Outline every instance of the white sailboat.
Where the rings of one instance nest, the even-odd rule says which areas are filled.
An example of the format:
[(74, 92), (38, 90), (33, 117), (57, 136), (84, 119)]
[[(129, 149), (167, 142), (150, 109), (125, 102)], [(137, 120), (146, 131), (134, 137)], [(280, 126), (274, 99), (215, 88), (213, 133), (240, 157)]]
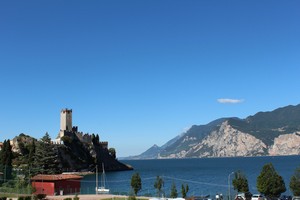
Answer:
[(96, 194), (105, 194), (109, 193), (109, 189), (107, 188), (105, 188), (105, 174), (104, 165), (102, 162), (102, 170), (103, 168), (102, 172), (101, 181), (101, 185), (102, 186), (98, 187), (98, 168), (96, 165)]

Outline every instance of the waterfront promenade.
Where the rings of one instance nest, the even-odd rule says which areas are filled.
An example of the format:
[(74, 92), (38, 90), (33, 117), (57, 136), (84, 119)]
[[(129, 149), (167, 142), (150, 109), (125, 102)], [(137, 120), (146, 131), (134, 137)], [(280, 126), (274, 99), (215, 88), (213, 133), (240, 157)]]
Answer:
[[(78, 195), (79, 199), (82, 200), (102, 200), (100, 199), (114, 200), (118, 199), (119, 200), (127, 200), (128, 198), (128, 196), (118, 195), (105, 194), (101, 194), (95, 195), (97, 194), (91, 195), (92, 194), (88, 194), (86, 195)], [(75, 195), (63, 195), (61, 196), (47, 196), (46, 198), (50, 200), (62, 200), (66, 198), (71, 198), (73, 199)], [(150, 198), (148, 197), (137, 197), (137, 199), (141, 199), (145, 200)]]

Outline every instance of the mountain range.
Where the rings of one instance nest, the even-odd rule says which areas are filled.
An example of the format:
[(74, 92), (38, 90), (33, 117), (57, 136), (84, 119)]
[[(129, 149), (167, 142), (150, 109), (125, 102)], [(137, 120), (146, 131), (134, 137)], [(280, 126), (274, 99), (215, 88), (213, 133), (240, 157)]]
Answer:
[(154, 145), (146, 151), (136, 156), (125, 157), (121, 159), (155, 159), (180, 158), (222, 157), (253, 156), (297, 155), (300, 155), (300, 104), (295, 106), (291, 105), (273, 110), (269, 112), (259, 112), (252, 116), (242, 119), (235, 117), (217, 119), (205, 125), (194, 125), (187, 131), (169, 141), (161, 147)]

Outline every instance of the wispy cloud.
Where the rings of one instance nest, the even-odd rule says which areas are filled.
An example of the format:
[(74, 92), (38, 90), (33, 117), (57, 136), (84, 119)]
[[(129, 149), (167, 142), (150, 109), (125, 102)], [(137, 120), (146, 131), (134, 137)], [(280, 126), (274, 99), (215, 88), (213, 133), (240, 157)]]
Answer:
[(225, 98), (221, 98), (216, 100), (220, 103), (227, 104), (232, 104), (241, 103), (245, 100), (241, 99), (233, 99)]

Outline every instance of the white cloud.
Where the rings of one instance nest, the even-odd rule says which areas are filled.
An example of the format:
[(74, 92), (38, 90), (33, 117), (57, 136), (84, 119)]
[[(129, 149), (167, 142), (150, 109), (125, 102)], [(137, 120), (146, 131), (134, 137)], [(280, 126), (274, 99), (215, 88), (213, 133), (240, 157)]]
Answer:
[(231, 99), (225, 98), (221, 98), (216, 100), (220, 103), (226, 104), (227, 103), (232, 104), (241, 103), (245, 100), (241, 99)]

